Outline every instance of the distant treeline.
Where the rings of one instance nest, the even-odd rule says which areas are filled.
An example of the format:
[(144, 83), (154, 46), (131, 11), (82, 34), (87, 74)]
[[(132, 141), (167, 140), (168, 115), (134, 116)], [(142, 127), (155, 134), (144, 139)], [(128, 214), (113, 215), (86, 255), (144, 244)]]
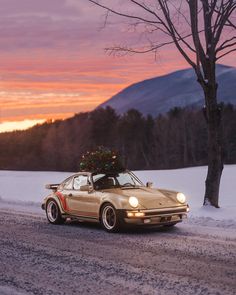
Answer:
[[(25, 131), (18, 131), (0, 134), (0, 169), (17, 170), (45, 170), (68, 171), (78, 171), (82, 154), (99, 146), (103, 146), (115, 149), (121, 152), (129, 169), (165, 169), (203, 165), (207, 164), (207, 134), (205, 117), (202, 110), (194, 110), (175, 108), (167, 113), (156, 118), (149, 116), (145, 117), (136, 110), (131, 110), (120, 116), (112, 108), (105, 108), (86, 113), (77, 114), (72, 118), (63, 121), (49, 122), (36, 126)], [(224, 137), (224, 147), (225, 163), (236, 163), (236, 108), (231, 105), (222, 106), (222, 114)]]

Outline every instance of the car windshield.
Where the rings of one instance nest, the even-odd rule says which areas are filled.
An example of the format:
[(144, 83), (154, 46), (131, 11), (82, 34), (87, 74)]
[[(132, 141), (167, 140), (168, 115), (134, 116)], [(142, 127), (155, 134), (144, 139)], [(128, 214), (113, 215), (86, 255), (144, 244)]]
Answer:
[(94, 188), (97, 190), (101, 189), (116, 188), (114, 187), (128, 188), (144, 186), (140, 180), (133, 174), (126, 172), (121, 172), (123, 173), (111, 174), (95, 174), (92, 176), (94, 185)]

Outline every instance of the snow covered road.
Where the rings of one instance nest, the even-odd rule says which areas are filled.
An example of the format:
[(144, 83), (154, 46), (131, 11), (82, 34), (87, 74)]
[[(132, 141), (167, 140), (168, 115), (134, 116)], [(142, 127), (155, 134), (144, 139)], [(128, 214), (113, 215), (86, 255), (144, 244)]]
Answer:
[(81, 223), (71, 223), (60, 226), (56, 226), (48, 224), (43, 214), (37, 213), (10, 211), (0, 208), (0, 294), (4, 295), (41, 294), (45, 295), (76, 294), (156, 294), (160, 295), (179, 294), (217, 294), (221, 295), (236, 294), (236, 228), (229, 229), (218, 227), (209, 228), (185, 222), (172, 229), (133, 230), (117, 234), (109, 234), (103, 231), (99, 226)]

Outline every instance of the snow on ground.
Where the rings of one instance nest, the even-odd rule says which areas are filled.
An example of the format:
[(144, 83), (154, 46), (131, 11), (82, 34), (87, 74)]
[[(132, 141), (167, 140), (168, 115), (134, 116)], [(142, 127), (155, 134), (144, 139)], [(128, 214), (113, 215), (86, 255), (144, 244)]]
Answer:
[(68, 172), (52, 172), (18, 171), (0, 171), (0, 208), (8, 209), (12, 209), (13, 207), (19, 211), (24, 211), (36, 213), (43, 213), (43, 212), (40, 206), (43, 199), (50, 191), (45, 188), (45, 184), (52, 183), (59, 183), (72, 174)]
[(205, 184), (205, 180), (207, 172), (207, 167), (197, 167), (181, 169), (171, 170), (142, 171), (136, 171), (137, 176), (144, 181), (152, 181), (155, 187), (168, 188), (184, 193), (187, 197), (190, 208), (190, 212), (189, 216), (193, 218), (199, 217), (203, 217), (206, 222), (207, 218), (210, 223), (211, 219), (218, 220), (227, 220), (229, 225), (232, 223), (236, 223), (236, 165), (226, 165), (224, 169), (221, 181), (220, 194), (220, 199), (219, 204), (221, 208), (217, 209), (210, 206), (202, 206), (204, 197)]
[[(204, 186), (207, 169), (206, 167), (200, 167), (172, 170), (136, 171), (137, 176), (145, 183), (148, 181), (152, 181), (155, 187), (172, 189), (186, 194), (190, 207), (189, 222), (194, 224), (236, 228), (236, 165), (226, 165), (224, 169), (221, 183), (220, 198), (220, 209), (202, 206), (204, 194)], [(40, 206), (43, 197), (47, 195), (49, 191), (45, 189), (45, 184), (50, 183), (59, 183), (72, 174), (68, 172), (46, 172), (0, 171), (0, 208), (14, 207), (21, 211), (35, 212), (42, 213)]]

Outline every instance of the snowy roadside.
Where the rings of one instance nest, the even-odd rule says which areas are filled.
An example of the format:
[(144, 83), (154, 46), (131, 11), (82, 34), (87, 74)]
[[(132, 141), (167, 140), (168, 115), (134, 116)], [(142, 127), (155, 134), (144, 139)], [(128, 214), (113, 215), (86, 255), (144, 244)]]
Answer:
[(187, 197), (190, 208), (189, 218), (192, 223), (206, 225), (215, 223), (215, 226), (228, 227), (235, 227), (236, 223), (236, 183), (235, 179), (236, 171), (236, 165), (225, 165), (222, 177), (220, 191), (220, 202), (219, 200), (220, 208), (218, 209), (207, 206), (202, 206), (204, 195), (204, 187), (207, 171), (207, 167), (197, 167), (181, 169), (171, 170), (141, 171), (136, 171), (137, 176), (143, 180), (143, 182), (152, 181), (155, 187), (168, 188), (178, 191), (183, 192)]
[[(231, 234), (231, 231), (236, 229), (236, 197), (235, 199), (236, 184), (234, 180), (236, 173), (236, 165), (226, 165), (223, 173), (220, 194), (220, 204), (221, 208), (217, 209), (208, 207), (202, 207), (204, 191), (204, 181), (206, 173), (206, 167), (200, 167), (172, 170), (140, 171), (135, 172), (140, 179), (145, 183), (147, 181), (152, 181), (155, 187), (161, 187), (180, 191), (186, 194), (190, 207), (190, 211), (188, 220), (184, 221), (180, 226), (190, 230), (190, 228), (202, 228), (202, 231), (213, 231), (213, 228), (224, 229), (225, 234)], [(59, 183), (72, 173), (60, 172), (0, 171), (0, 210), (6, 211), (16, 211), (25, 214), (31, 214), (44, 216), (44, 212), (41, 210), (40, 205), (43, 198), (49, 192), (44, 187), (46, 183)]]

